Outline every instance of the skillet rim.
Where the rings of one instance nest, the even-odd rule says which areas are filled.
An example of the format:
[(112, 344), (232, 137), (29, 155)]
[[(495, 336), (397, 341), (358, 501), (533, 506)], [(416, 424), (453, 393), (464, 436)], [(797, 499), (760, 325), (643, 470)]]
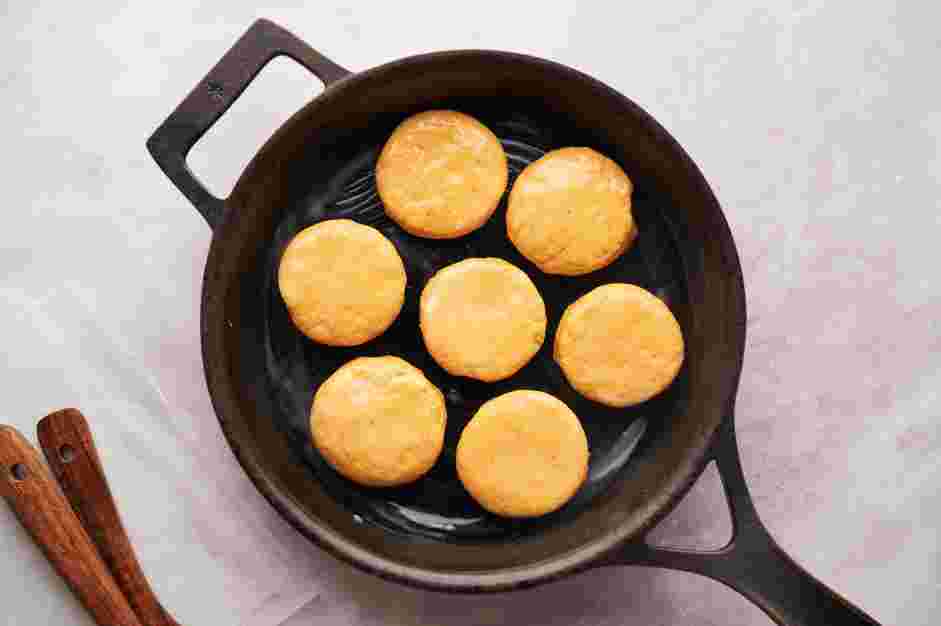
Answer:
[[(229, 447), (255, 487), (289, 524), (320, 548), (339, 559), (376, 576), (425, 589), (458, 592), (492, 592), (518, 589), (544, 583), (603, 564), (603, 557), (640, 538), (678, 505), (712, 459), (710, 450), (724, 420), (731, 420), (744, 357), (746, 324), (745, 291), (740, 259), (727, 219), (702, 172), (678, 141), (644, 109), (616, 90), (588, 75), (567, 65), (530, 55), (497, 50), (463, 49), (420, 54), (397, 59), (345, 77), (325, 86), (324, 91), (297, 111), (273, 133), (246, 166), (225, 203), (227, 209), (213, 233), (203, 277), (200, 318), (203, 367), (211, 402)], [(549, 71), (564, 79), (582, 82), (612, 98), (639, 120), (678, 157), (691, 181), (717, 216), (721, 232), (715, 232), (727, 245), (729, 256), (724, 260), (735, 283), (730, 310), (736, 331), (730, 338), (738, 341), (722, 376), (729, 388), (721, 419), (708, 426), (709, 434), (687, 452), (679, 466), (673, 468), (667, 485), (649, 498), (641, 509), (620, 525), (579, 548), (533, 564), (497, 570), (466, 572), (444, 572), (403, 564), (363, 548), (305, 513), (289, 492), (283, 492), (265, 469), (265, 462), (246, 446), (227, 416), (238, 414), (237, 382), (230, 373), (225, 358), (217, 363), (212, 354), (226, 354), (222, 325), (209, 323), (223, 313), (226, 287), (225, 273), (213, 271), (220, 264), (231, 223), (240, 208), (229, 204), (245, 194), (245, 186), (264, 155), (274, 151), (283, 138), (293, 132), (300, 119), (328, 101), (341, 97), (346, 87), (374, 79), (389, 70), (464, 57), (527, 64)]]

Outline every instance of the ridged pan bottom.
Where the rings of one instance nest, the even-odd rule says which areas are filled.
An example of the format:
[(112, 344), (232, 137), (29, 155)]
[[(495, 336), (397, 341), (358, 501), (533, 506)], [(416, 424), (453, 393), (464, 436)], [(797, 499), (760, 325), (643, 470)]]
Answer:
[[(269, 377), (278, 414), (271, 416), (287, 436), (299, 462), (308, 467), (311, 481), (319, 481), (332, 496), (343, 503), (358, 522), (378, 524), (390, 530), (441, 540), (469, 542), (515, 539), (566, 521), (591, 504), (623, 472), (629, 472), (631, 453), (644, 444), (651, 433), (667, 427), (678, 387), (686, 384), (684, 372), (669, 391), (645, 404), (627, 409), (610, 409), (581, 397), (567, 383), (552, 358), (553, 337), (563, 311), (573, 300), (601, 284), (618, 281), (639, 284), (670, 303), (686, 296), (675, 244), (658, 206), (640, 187), (634, 191), (633, 209), (640, 235), (630, 250), (609, 267), (580, 278), (545, 276), (518, 254), (505, 235), (506, 196), (486, 226), (458, 240), (435, 241), (409, 236), (386, 216), (377, 193), (373, 171), (380, 146), (372, 146), (345, 166), (325, 189), (313, 190), (301, 205), (287, 209), (271, 244), (267, 272), (265, 336)], [(327, 465), (310, 442), (309, 408), (317, 386), (341, 365), (356, 356), (398, 355), (418, 367), (446, 394), (448, 422), (444, 452), (427, 476), (412, 485), (391, 489), (365, 489), (341, 477)], [(481, 404), (496, 395), (520, 388), (544, 390), (564, 400), (579, 415), (588, 436), (591, 453), (589, 478), (579, 492), (562, 510), (534, 520), (505, 520), (484, 512), (465, 492), (455, 472), (455, 450), (462, 428)], [(314, 344), (294, 328), (278, 293), (276, 276), (281, 250), (299, 230), (322, 219), (349, 218), (376, 227), (395, 244), (406, 265), (408, 285), (402, 314), (385, 334), (361, 347), (335, 348)], [(439, 269), (466, 257), (500, 256), (522, 268), (533, 279), (545, 301), (549, 320), (546, 342), (535, 358), (512, 378), (492, 384), (451, 376), (434, 362), (424, 348), (418, 327), (418, 300), (424, 284)], [(496, 117), (470, 110), (496, 133), (508, 154), (511, 184), (521, 170), (548, 150), (578, 142), (562, 143), (556, 130), (552, 132), (519, 115)]]

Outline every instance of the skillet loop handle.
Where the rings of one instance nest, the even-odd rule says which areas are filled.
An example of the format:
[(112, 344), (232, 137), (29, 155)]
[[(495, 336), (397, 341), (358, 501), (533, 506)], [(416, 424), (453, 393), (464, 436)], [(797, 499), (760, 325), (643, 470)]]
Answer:
[(706, 576), (724, 584), (743, 595), (764, 611), (774, 622), (783, 626), (881, 626), (874, 619), (809, 574), (780, 548), (761, 521), (747, 488), (737, 447), (732, 417), (725, 420), (715, 440), (712, 453), (722, 479), (723, 488), (730, 508), (733, 526), (732, 538), (726, 546), (714, 551), (694, 551), (654, 547), (641, 540), (626, 545), (604, 563), (612, 565), (642, 565), (681, 570)]
[(224, 211), (224, 200), (213, 195), (194, 174), (187, 165), (186, 158), (193, 146), (232, 105), (268, 62), (279, 56), (288, 56), (304, 66), (327, 86), (351, 73), (319, 53), (287, 30), (265, 19), (258, 19), (246, 32), (153, 134), (147, 141), (147, 148), (161, 169), (202, 215), (213, 229), (221, 222)]

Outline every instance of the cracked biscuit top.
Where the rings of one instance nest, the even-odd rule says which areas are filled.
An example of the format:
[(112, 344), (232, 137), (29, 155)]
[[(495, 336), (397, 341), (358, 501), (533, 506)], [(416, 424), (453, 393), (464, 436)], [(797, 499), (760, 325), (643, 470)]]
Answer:
[(589, 148), (570, 147), (551, 151), (525, 168), (514, 184), (510, 194), (506, 219), (508, 236), (520, 253), (546, 273), (572, 276), (585, 274), (607, 266), (620, 256), (634, 240), (636, 231), (631, 211), (632, 182), (617, 163)]
[(378, 192), (388, 216), (410, 234), (435, 239), (450, 239), (465, 235), (483, 225), (495, 211), (505, 191), (508, 179), (507, 159), (500, 141), (489, 129), (473, 117), (455, 111), (435, 110), (421, 113), (408, 118), (397, 127), (383, 148), (376, 166), (376, 177)]

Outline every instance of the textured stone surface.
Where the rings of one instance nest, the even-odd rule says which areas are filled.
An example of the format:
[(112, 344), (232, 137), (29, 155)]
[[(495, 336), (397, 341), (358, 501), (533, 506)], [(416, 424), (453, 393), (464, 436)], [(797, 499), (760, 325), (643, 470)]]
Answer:
[[(745, 468), (762, 515), (778, 539), (802, 564), (886, 623), (935, 624), (941, 597), (941, 401), (941, 285), (938, 281), (941, 111), (937, 82), (939, 10), (929, 3), (765, 2), (747, 8), (736, 3), (687, 2), (578, 6), (572, 1), (539, 4), (537, 21), (523, 3), (374, 3), (325, 1), (269, 3), (266, 13), (354, 71), (415, 52), (464, 47), (501, 48), (538, 54), (586, 70), (639, 102), (675, 134), (701, 166), (727, 210), (745, 266), (751, 324), (737, 414)], [(160, 595), (184, 624), (503, 624), (768, 624), (762, 613), (722, 586), (690, 575), (642, 569), (596, 571), (534, 590), (503, 596), (455, 597), (404, 589), (360, 574), (320, 553), (286, 527), (246, 480), (221, 438), (203, 383), (198, 340), (198, 286), (211, 233), (149, 159), (144, 139), (256, 16), (256, 3), (190, 1), (124, 4), (106, 1), (80, 4), (5, 2), (0, 9), (4, 216), (0, 236), (1, 418), (32, 436), (36, 419), (55, 408), (75, 404), (88, 415), (132, 537)], [(286, 61), (275, 64), (190, 161), (224, 192), (270, 130), (320, 87)], [(0, 507), (0, 624), (91, 624), (4, 507)], [(658, 532), (659, 541), (688, 544), (722, 538), (724, 517), (713, 479)]]

